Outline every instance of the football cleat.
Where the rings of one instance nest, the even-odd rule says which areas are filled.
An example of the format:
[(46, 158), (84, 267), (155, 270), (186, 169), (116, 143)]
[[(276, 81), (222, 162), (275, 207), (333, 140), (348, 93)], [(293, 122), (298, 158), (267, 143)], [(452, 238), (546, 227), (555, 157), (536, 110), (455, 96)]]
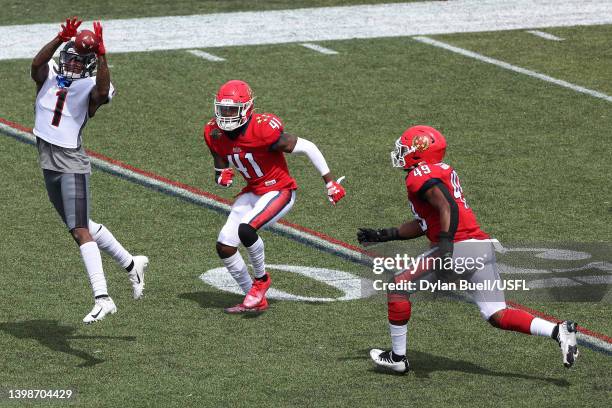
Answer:
[(252, 308), (248, 308), (242, 303), (229, 308), (224, 309), (225, 312), (229, 314), (257, 313), (267, 310), (269, 306), (265, 296), (259, 304)]
[(134, 265), (132, 269), (128, 274), (128, 277), (132, 285), (133, 299), (140, 299), (142, 296), (144, 288), (144, 277), (145, 271), (148, 265), (149, 259), (145, 256), (134, 256), (133, 259)]
[(370, 352), (370, 356), (376, 366), (386, 368), (398, 373), (405, 373), (409, 370), (410, 366), (406, 356), (403, 356), (400, 361), (395, 361), (392, 356), (392, 351), (385, 351), (378, 349), (371, 349)]
[(576, 333), (577, 333), (576, 323), (572, 321), (564, 321), (558, 324), (558, 331), (557, 338), (561, 351), (563, 359), (563, 363), (566, 368), (571, 367), (575, 362), (579, 354), (577, 347)]
[(106, 297), (97, 298), (95, 301), (95, 304), (92, 310), (84, 317), (83, 321), (86, 325), (104, 319), (106, 315), (110, 314), (114, 314), (117, 312), (117, 308), (113, 301), (110, 297), (106, 296)]
[(265, 295), (271, 284), (271, 279), (270, 275), (266, 272), (267, 279), (265, 281), (258, 279), (254, 279), (253, 283), (251, 288), (245, 297), (243, 301), (243, 305), (247, 308), (253, 308), (261, 303), (265, 296)]

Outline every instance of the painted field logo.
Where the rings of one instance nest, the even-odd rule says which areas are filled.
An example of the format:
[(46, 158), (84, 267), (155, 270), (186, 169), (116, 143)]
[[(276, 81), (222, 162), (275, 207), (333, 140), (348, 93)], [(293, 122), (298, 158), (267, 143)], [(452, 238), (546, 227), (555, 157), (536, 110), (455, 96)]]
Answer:
[[(347, 272), (331, 269), (289, 265), (267, 265), (267, 269), (272, 270), (276, 270), (295, 273), (315, 280), (337, 289), (344, 294), (338, 298), (326, 297), (319, 297), (298, 295), (279, 290), (272, 287), (267, 291), (267, 297), (271, 299), (312, 302), (321, 302), (344, 301), (359, 299), (369, 297), (374, 293), (371, 280), (359, 277)], [(242, 290), (228, 272), (225, 267), (219, 267), (208, 271), (201, 275), (200, 279), (206, 283), (220, 290), (236, 294), (243, 294)]]

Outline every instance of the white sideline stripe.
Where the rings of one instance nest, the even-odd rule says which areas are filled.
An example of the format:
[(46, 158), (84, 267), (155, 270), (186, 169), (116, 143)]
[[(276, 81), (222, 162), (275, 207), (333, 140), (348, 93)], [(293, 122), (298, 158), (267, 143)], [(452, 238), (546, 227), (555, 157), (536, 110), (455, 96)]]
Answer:
[[(108, 20), (103, 21), (106, 49), (111, 53), (182, 49), (204, 49), (218, 47), (270, 44), (316, 42), (334, 40), (359, 39), (509, 30), (522, 30), (555, 27), (611, 24), (610, 0), (457, 0), (445, 2), (437, 1), (350, 6), (206, 14), (202, 15), (156, 17)], [(0, 59), (32, 58), (44, 44), (58, 32), (60, 21), (56, 23), (0, 26)], [(83, 27), (90, 28), (93, 22), (85, 21)], [(17, 41), (14, 33), (19, 33)]]
[(209, 61), (218, 62), (225, 61), (225, 59), (203, 51), (199, 50), (188, 50), (187, 52), (195, 56), (205, 59)]
[(507, 63), (503, 61), (492, 58), (436, 40), (426, 37), (421, 36), (411, 37), (417, 41), (437, 47), (459, 54), (509, 70), (564, 87), (574, 91), (592, 96), (612, 103), (612, 96), (558, 79), (540, 73)]
[(555, 41), (563, 41), (564, 39), (548, 33), (536, 30), (528, 30), (526, 32), (545, 39)]
[[(212, 199), (140, 174), (91, 156), (91, 163), (98, 168), (109, 173), (148, 187), (152, 187), (160, 191), (200, 204), (217, 211), (229, 213), (230, 206)], [(309, 244), (344, 257), (356, 263), (362, 263), (366, 256), (356, 251), (330, 242), (318, 237), (282, 224), (277, 223), (269, 228), (275, 232)], [(36, 139), (34, 135), (28, 132), (22, 131), (0, 122), (0, 132), (26, 143), (34, 145)], [(582, 333), (578, 333), (578, 339), (582, 342), (602, 350), (608, 354), (612, 354), (612, 344), (603, 341), (595, 337)]]
[(585, 344), (592, 347), (592, 348), (599, 349), (604, 352), (608, 354), (612, 354), (612, 344), (606, 342), (602, 340), (584, 333), (578, 332), (576, 336), (579, 344)]
[(338, 54), (338, 52), (318, 45), (310, 43), (303, 43), (302, 46), (304, 47), (320, 53), (330, 55), (334, 55)]

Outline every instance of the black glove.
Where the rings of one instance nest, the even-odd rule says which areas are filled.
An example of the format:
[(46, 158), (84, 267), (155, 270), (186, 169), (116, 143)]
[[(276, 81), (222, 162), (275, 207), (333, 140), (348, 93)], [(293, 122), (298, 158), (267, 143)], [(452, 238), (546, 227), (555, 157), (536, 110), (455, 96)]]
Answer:
[(438, 244), (438, 256), (444, 259), (451, 258), (453, 253), (453, 241), (451, 235), (447, 232), (440, 232), (438, 236), (439, 241)]
[(447, 232), (440, 232), (438, 236), (439, 241), (437, 246), (438, 248), (436, 256), (440, 258), (442, 268), (437, 271), (439, 278), (449, 281), (455, 281), (459, 276), (455, 274), (452, 267), (453, 243), (452, 236)]
[(400, 239), (399, 236), (399, 232), (397, 228), (393, 227), (393, 228), (380, 229), (378, 230), (367, 228), (359, 228), (357, 234), (357, 238), (360, 244), (367, 245), (368, 243), (383, 242)]

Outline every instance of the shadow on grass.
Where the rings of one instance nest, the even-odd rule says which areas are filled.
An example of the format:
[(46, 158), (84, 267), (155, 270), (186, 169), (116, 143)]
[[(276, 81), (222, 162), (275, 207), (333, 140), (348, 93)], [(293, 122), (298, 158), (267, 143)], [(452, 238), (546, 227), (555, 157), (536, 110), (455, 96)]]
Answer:
[[(203, 308), (217, 309), (221, 312), (225, 309), (236, 305), (242, 302), (245, 296), (230, 293), (210, 292), (203, 291), (199, 292), (189, 292), (180, 294), (176, 297), (196, 302)], [(241, 317), (247, 319), (257, 318), (267, 312), (252, 312), (240, 314)], [(271, 307), (276, 303), (276, 300), (269, 300), (268, 301)]]
[(60, 352), (75, 356), (84, 360), (78, 367), (90, 367), (101, 363), (105, 361), (95, 357), (84, 351), (73, 348), (69, 343), (69, 340), (82, 339), (104, 339), (130, 341), (135, 341), (137, 337), (131, 336), (101, 336), (73, 335), (77, 330), (74, 326), (62, 325), (58, 320), (29, 320), (31, 321), (8, 322), (0, 323), (0, 329), (13, 336), (20, 339), (32, 339), (37, 341), (42, 345), (54, 351)]
[[(482, 375), (494, 377), (522, 379), (528, 380), (543, 381), (559, 387), (567, 387), (571, 384), (564, 378), (557, 378), (536, 376), (527, 374), (499, 371), (494, 371), (463, 360), (457, 360), (420, 351), (412, 350), (408, 350), (408, 358), (410, 363), (411, 369), (410, 373), (418, 378), (429, 378), (432, 372), (441, 371), (456, 371), (471, 374)], [(369, 355), (369, 349), (361, 351), (359, 355), (341, 358), (340, 360), (370, 360)], [(372, 366), (369, 371), (381, 374), (390, 374), (390, 372), (376, 366)]]

